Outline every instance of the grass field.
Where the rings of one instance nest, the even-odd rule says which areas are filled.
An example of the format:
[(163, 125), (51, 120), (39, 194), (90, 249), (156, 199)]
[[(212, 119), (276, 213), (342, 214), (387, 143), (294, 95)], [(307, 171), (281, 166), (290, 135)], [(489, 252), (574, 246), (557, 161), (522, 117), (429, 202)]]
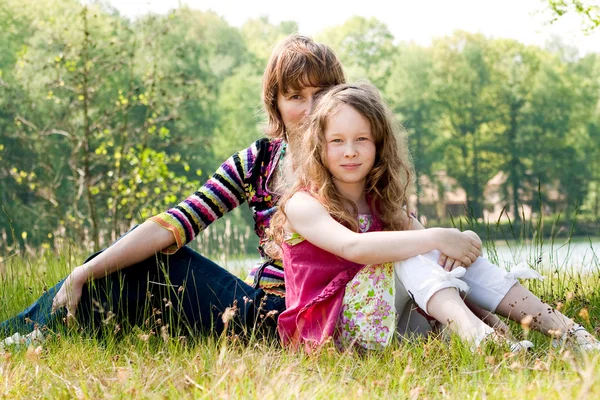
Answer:
[[(533, 332), (527, 333), (514, 323), (511, 327), (517, 338), (526, 336), (536, 344), (535, 350), (529, 354), (513, 355), (500, 348), (488, 349), (473, 355), (466, 346), (454, 339), (449, 341), (436, 337), (398, 343), (385, 352), (368, 354), (340, 353), (329, 347), (315, 355), (288, 352), (275, 343), (257, 339), (242, 342), (234, 336), (190, 340), (137, 328), (121, 338), (109, 337), (99, 340), (74, 331), (56, 336), (51, 335), (41, 346), (8, 350), (0, 355), (0, 398), (249, 398), (270, 399), (389, 398), (510, 399), (600, 399), (600, 354), (580, 354), (568, 349), (553, 349), (548, 338)], [(4, 320), (29, 304), (47, 287), (66, 275), (83, 257), (83, 253), (64, 248), (56, 254), (48, 251), (44, 255), (10, 257), (0, 262), (0, 320)], [(584, 275), (556, 272), (545, 281), (528, 283), (531, 290), (589, 329), (600, 326), (600, 268), (595, 268), (593, 272)], [(552, 270), (553, 265), (544, 265), (545, 269)]]

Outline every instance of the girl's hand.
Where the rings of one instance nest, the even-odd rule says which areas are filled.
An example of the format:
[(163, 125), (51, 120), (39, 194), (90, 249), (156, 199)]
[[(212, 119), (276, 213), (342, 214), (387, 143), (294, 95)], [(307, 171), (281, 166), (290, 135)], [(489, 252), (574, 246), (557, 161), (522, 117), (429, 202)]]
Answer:
[[(433, 228), (436, 242), (438, 250), (447, 257), (442, 264), (446, 270), (450, 270), (460, 265), (454, 265), (458, 261), (464, 266), (468, 266), (476, 260), (481, 254), (481, 242), (478, 237), (474, 237), (469, 233), (465, 233), (461, 232), (457, 229), (439, 228)], [(449, 263), (448, 258), (451, 259)]]
[(440, 256), (438, 260), (438, 264), (444, 268), (444, 270), (449, 272), (458, 267), (467, 267), (470, 265), (465, 265), (461, 262), (450, 257), (444, 254), (440, 254)]
[(463, 231), (462, 233), (472, 238), (477, 241), (481, 244), (482, 244), (482, 242), (480, 238), (476, 232), (469, 230), (465, 230), (467, 231)]
[[(460, 267), (469, 267), (471, 263), (465, 264), (455, 259), (444, 254), (441, 254), (438, 263), (447, 271), (451, 271), (455, 268)], [(475, 240), (481, 244), (483, 244), (479, 236), (475, 232), (468, 230), (461, 232), (464, 234)]]
[(77, 308), (77, 306), (81, 298), (83, 286), (87, 279), (83, 266), (79, 266), (73, 270), (71, 274), (66, 278), (62, 286), (53, 299), (52, 308), (52, 313), (61, 308), (65, 307), (67, 311), (67, 324), (71, 324), (75, 322), (75, 315)]

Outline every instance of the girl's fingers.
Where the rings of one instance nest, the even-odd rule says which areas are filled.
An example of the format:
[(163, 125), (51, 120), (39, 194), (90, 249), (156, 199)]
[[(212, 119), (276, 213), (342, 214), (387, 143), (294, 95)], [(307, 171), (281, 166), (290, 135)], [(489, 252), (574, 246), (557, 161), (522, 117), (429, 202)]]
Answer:
[(445, 266), (446, 261), (448, 258), (445, 254), (441, 254), (438, 260), (438, 264), (443, 267)]
[(469, 252), (468, 257), (469, 256), (470, 258), (472, 253), (475, 257), (475, 259), (481, 256), (481, 249), (480, 249), (476, 247), (472, 247)]
[(449, 257), (448, 256), (444, 266), (444, 270), (449, 271), (453, 270), (452, 269), (453, 264), (455, 263), (455, 259)]
[(56, 297), (53, 299), (51, 312), (53, 313), (55, 312), (63, 306), (57, 299), (57, 297)]
[(474, 256), (473, 262), (478, 261), (476, 260), (482, 256), (481, 252), (480, 254), (474, 253), (472, 253), (473, 258)]
[(479, 256), (474, 252), (469, 252), (467, 256), (469, 258), (470, 262), (468, 265), (475, 262)]
[(470, 266), (472, 262), (469, 256), (466, 256), (460, 260), (459, 261), (462, 265), (460, 266)]

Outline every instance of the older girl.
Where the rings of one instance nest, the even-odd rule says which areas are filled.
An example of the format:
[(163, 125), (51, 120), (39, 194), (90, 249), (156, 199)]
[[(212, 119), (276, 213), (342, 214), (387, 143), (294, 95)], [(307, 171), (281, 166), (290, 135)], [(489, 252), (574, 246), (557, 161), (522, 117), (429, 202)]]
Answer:
[[(265, 326), (268, 332), (274, 330), (277, 314), (285, 308), (283, 296), (285, 291), (281, 261), (273, 259), (264, 250), (266, 229), (280, 197), (274, 191), (275, 183), (284, 179), (288, 172), (282, 162), (294, 149), (288, 143), (292, 131), (307, 115), (316, 94), (324, 88), (345, 82), (342, 66), (331, 48), (300, 35), (290, 35), (273, 50), (264, 73), (262, 97), (268, 118), (267, 136), (229, 158), (200, 189), (175, 207), (151, 218), (127, 234), (107, 249), (91, 257), (22, 313), (0, 324), (0, 335), (31, 331), (35, 327), (60, 325), (64, 319), (76, 318), (83, 327), (97, 328), (102, 326), (109, 313), (116, 316), (117, 323), (142, 324), (153, 309), (170, 314), (160, 320), (188, 328), (190, 333), (223, 331), (224, 326), (221, 315), (228, 306), (236, 309), (235, 325), (238, 331), (252, 331), (258, 326)], [(186, 246), (205, 228), (246, 200), (255, 219), (255, 231), (260, 240), (259, 251), (263, 261), (252, 269), (246, 283)]]

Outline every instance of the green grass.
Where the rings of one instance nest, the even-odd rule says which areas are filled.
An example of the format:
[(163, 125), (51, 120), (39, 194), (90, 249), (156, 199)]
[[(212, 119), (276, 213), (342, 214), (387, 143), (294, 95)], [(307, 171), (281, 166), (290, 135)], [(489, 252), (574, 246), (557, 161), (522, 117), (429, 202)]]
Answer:
[[(277, 343), (256, 339), (243, 342), (231, 336), (185, 340), (137, 328), (123, 337), (92, 338), (75, 331), (50, 338), (39, 348), (13, 350), (0, 355), (0, 398), (250, 398), (269, 399), (306, 398), (356, 398), (545, 399), (600, 398), (600, 386), (596, 378), (600, 373), (600, 355), (577, 354), (564, 349), (552, 349), (547, 338), (536, 333), (529, 333), (528, 338), (536, 343), (535, 351), (529, 354), (513, 356), (504, 349), (488, 349), (480, 354), (472, 354), (467, 347), (454, 339), (449, 342), (435, 337), (396, 344), (385, 352), (365, 355), (342, 353), (328, 347), (316, 355), (289, 352), (280, 348)], [(44, 288), (62, 278), (84, 255), (69, 248), (56, 253), (50, 252), (32, 257), (15, 256), (0, 263), (0, 321), (30, 304)], [(600, 285), (600, 277), (597, 271), (585, 276), (557, 274), (539, 283), (531, 282), (529, 287), (553, 306), (562, 303), (562, 311), (590, 328), (600, 325), (600, 295), (596, 294)], [(514, 323), (511, 328), (516, 336), (523, 337), (525, 332)]]

